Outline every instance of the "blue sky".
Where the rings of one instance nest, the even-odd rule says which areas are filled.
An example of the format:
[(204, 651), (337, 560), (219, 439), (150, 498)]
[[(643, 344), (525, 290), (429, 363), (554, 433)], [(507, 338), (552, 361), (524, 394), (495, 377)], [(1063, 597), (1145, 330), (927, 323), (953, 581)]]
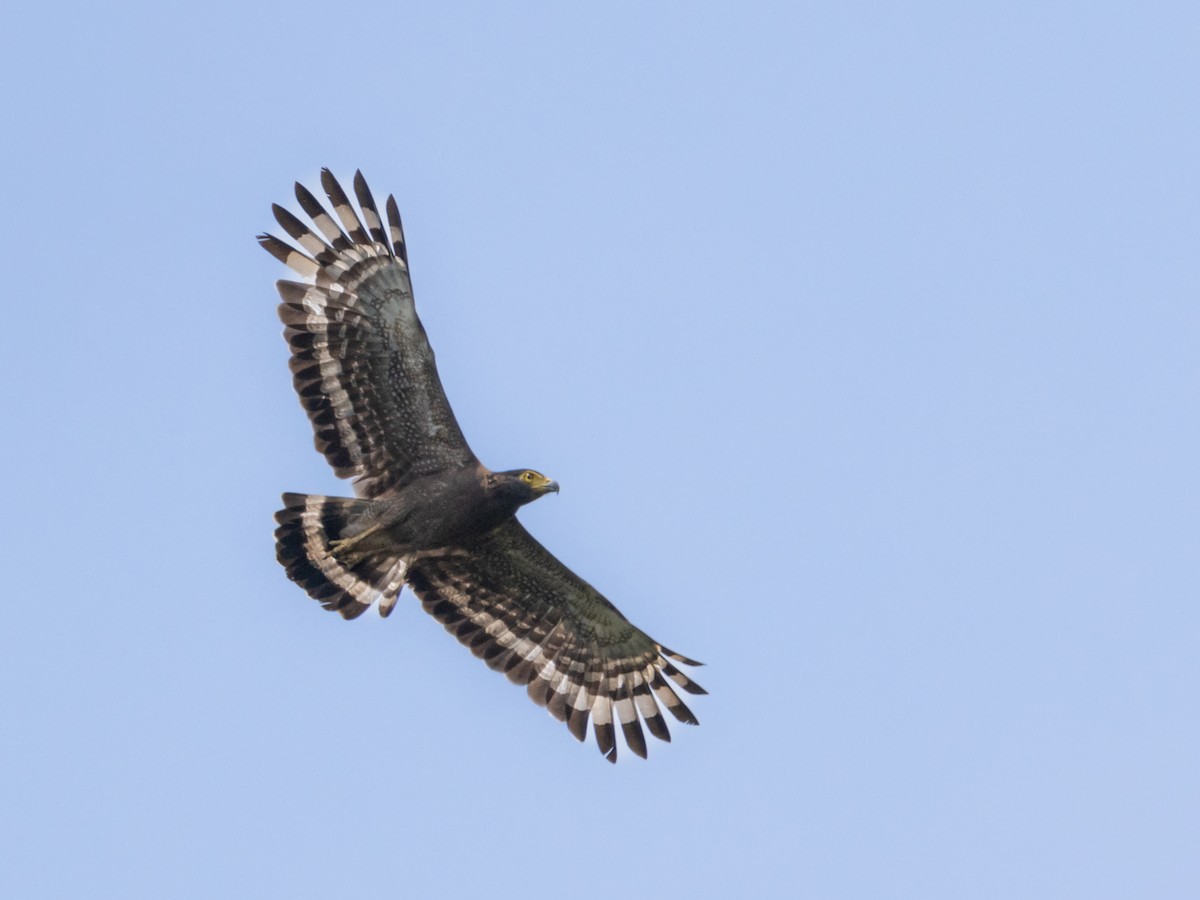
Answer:
[[(4, 739), (0, 744), (0, 892), (6, 896), (736, 896), (840, 898), (1191, 897), (1199, 880), (1200, 432), (1197, 415), (1200, 14), (1193, 4), (390, 4), (299, 4), (41, 5), (8, 12), (0, 39), (7, 287), (4, 549), (10, 572), (0, 638)], [(395, 193), (405, 218), (417, 297), (452, 403), (475, 451), (493, 468), (538, 467), (564, 488), (521, 514), (538, 537), (660, 641), (704, 661), (698, 727), (613, 768), (458, 645), (407, 596), (390, 619), (339, 620), (288, 582), (273, 559), (271, 516), (283, 491), (349, 494), (317, 454), (290, 383), (272, 283), (287, 272), (253, 242), (298, 178), (315, 189), (321, 165), (346, 178), (361, 166), (377, 195)]]

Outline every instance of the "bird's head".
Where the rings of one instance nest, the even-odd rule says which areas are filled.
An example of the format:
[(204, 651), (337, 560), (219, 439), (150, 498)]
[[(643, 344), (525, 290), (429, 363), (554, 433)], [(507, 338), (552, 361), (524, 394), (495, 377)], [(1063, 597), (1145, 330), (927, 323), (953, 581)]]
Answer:
[(557, 482), (548, 478), (535, 470), (527, 469), (518, 469), (491, 473), (488, 478), (488, 489), (500, 492), (515, 499), (522, 505), (546, 494), (559, 492), (559, 486)]

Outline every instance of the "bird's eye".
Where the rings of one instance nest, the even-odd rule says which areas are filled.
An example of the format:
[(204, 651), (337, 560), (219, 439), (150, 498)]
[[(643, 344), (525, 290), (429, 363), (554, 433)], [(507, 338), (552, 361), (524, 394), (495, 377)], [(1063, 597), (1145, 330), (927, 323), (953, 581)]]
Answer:
[(534, 481), (534, 476), (532, 472), (528, 471), (525, 471), (522, 476), (523, 480), (530, 482)]

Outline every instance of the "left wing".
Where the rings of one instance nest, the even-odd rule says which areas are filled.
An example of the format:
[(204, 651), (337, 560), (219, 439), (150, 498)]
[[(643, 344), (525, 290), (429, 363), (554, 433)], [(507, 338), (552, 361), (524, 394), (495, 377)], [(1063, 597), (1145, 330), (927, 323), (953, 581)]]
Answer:
[(354, 190), (362, 211), (362, 219), (328, 168), (320, 175), (333, 214), (297, 182), (296, 197), (316, 231), (279, 205), (272, 206), (277, 221), (302, 250), (266, 233), (257, 238), (269, 253), (315, 283), (277, 282), (282, 301), (279, 312), (291, 350), (294, 385), (314, 427), (316, 445), (340, 477), (353, 477), (358, 495), (369, 499), (423, 476), (476, 463), (442, 389), (433, 353), (415, 310), (402, 225), (394, 198), (387, 198), (387, 230), (361, 172), (355, 172)]
[(590, 715), (599, 749), (613, 763), (617, 756), (614, 721), (619, 721), (629, 750), (644, 758), (648, 753), (639, 718), (654, 736), (668, 742), (671, 737), (658, 707), (659, 702), (682, 723), (699, 724), (664, 676), (691, 694), (707, 693), (672, 664), (700, 665), (663, 647), (634, 626), (596, 590), (573, 573), (513, 519), (457, 551), (434, 556), (417, 556), (405, 577), (427, 611), (493, 669), (504, 672), (513, 683), (527, 685), (531, 699), (544, 706), (582, 742)]

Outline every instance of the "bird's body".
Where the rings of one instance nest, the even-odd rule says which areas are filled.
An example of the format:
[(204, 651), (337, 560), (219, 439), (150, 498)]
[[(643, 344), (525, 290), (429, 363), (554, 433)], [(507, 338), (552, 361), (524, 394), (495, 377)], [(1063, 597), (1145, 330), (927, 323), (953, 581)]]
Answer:
[(403, 486), (390, 490), (378, 499), (367, 503), (348, 523), (341, 536), (345, 548), (359, 555), (387, 552), (412, 555), (462, 544), (492, 529), (514, 515), (519, 507), (549, 491), (558, 491), (557, 484), (529, 470), (529, 474), (541, 480), (536, 487), (520, 479), (524, 473), (494, 473), (477, 465), (421, 477)]
[(333, 216), (299, 183), (296, 198), (317, 230), (275, 205), (276, 219), (301, 250), (267, 234), (258, 238), (266, 250), (312, 282), (278, 282), (295, 386), (314, 426), (315, 442), (339, 476), (354, 478), (357, 499), (285, 493), (285, 508), (277, 514), (277, 555), (290, 577), (327, 608), (354, 619), (376, 602), (385, 616), (407, 583), (430, 613), (487, 664), (522, 685), (582, 741), (590, 716), (601, 751), (615, 762), (614, 723), (619, 722), (628, 745), (639, 756), (647, 755), (640, 722), (661, 739), (670, 740), (659, 704), (684, 723), (697, 722), (667, 680), (691, 693), (704, 692), (669, 661), (697, 664), (662, 647), (632, 625), (601, 594), (569, 570), (526, 532), (514, 517), (519, 507), (559, 487), (532, 468), (493, 472), (481, 464), (466, 443), (440, 384), (433, 353), (414, 306), (402, 226), (394, 199), (388, 198), (385, 224), (360, 173), (353, 182), (362, 218), (327, 169), (321, 177), (333, 211)]

